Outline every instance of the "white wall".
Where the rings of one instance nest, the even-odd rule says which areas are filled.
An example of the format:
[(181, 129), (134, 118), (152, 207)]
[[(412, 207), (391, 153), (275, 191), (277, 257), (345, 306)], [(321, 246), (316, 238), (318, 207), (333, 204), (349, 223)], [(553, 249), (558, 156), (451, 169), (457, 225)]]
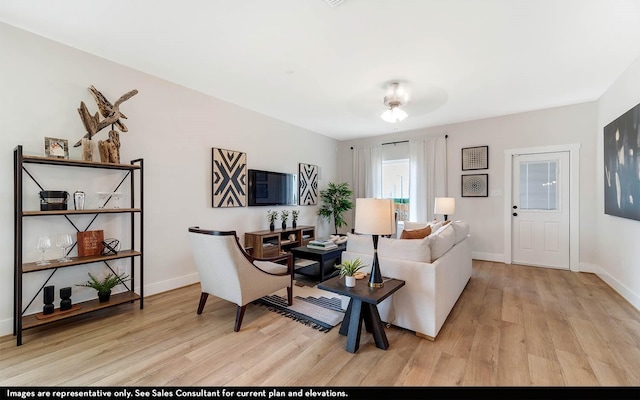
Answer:
[[(87, 88), (92, 84), (112, 102), (129, 90), (138, 89), (139, 93), (120, 107), (129, 119), (124, 120), (130, 131), (121, 134), (121, 157), (124, 162), (143, 157), (145, 169), (145, 294), (152, 294), (198, 281), (186, 240), (187, 227), (197, 225), (206, 228), (237, 231), (243, 241), (245, 231), (267, 229), (266, 207), (211, 208), (211, 148), (215, 147), (246, 152), (248, 168), (298, 173), (298, 163), (316, 164), (320, 169), (319, 188), (324, 188), (337, 174), (337, 141), (242, 108), (0, 23), (0, 47), (3, 53), (0, 68), (0, 141), (4, 150), (0, 155), (0, 181), (3, 188), (0, 195), (0, 334), (12, 333), (13, 308), (13, 148), (23, 144), (25, 154), (43, 155), (44, 136), (68, 139), (71, 146), (86, 133), (76, 110), (83, 100), (92, 114), (98, 109)], [(41, 179), (52, 186), (47, 189), (73, 191), (87, 188), (88, 202), (95, 191), (95, 179), (83, 171), (65, 175), (44, 168)], [(37, 233), (54, 234), (73, 230), (65, 220), (47, 217), (29, 226), (30, 232), (25, 232), (25, 261), (35, 261), (38, 255), (34, 248)], [(106, 267), (97, 264), (87, 267), (69, 268), (58, 271), (51, 282), (57, 289), (85, 281), (87, 270), (103, 271)], [(318, 225), (318, 236), (328, 235), (330, 230), (325, 221), (318, 220), (316, 206), (297, 206), (301, 212), (299, 224)], [(43, 273), (26, 274), (25, 288), (36, 291), (45, 278)], [(96, 295), (92, 290), (74, 287), (72, 299), (76, 302)], [(41, 311), (41, 294), (27, 313)], [(79, 148), (71, 148), (70, 158), (81, 159)], [(106, 140), (106, 129), (97, 134), (97, 139)], [(26, 302), (33, 296), (32, 292), (23, 296)], [(100, 222), (95, 222), (93, 229), (101, 229)], [(48, 257), (57, 257), (58, 253), (52, 250)], [(280, 210), (293, 207), (272, 207)]]
[(640, 247), (637, 242), (640, 237), (640, 221), (631, 220), (604, 214), (604, 178), (603, 131), (604, 127), (640, 102), (640, 59), (637, 59), (603, 95), (598, 102), (598, 129), (595, 133), (597, 145), (596, 182), (596, 206), (595, 221), (598, 233), (596, 265), (600, 270), (599, 275), (619, 292), (637, 308), (640, 308)]
[[(496, 261), (504, 261), (504, 196), (509, 194), (504, 192), (504, 152), (509, 149), (580, 143), (581, 174), (580, 191), (580, 261), (592, 262), (594, 258), (594, 223), (595, 201), (593, 197), (595, 148), (593, 137), (596, 126), (596, 102), (581, 104), (460, 123), (408, 132), (350, 141), (340, 142), (339, 172), (341, 180), (351, 182), (351, 146), (355, 147), (428, 136), (447, 134), (448, 184), (448, 195), (456, 198), (456, 214), (451, 218), (469, 220), (472, 231), (473, 254), (475, 258)], [(486, 198), (461, 198), (461, 174), (489, 173), (489, 191), (502, 191), (502, 195)], [(480, 145), (489, 145), (489, 169), (481, 171), (461, 171), (461, 148)]]

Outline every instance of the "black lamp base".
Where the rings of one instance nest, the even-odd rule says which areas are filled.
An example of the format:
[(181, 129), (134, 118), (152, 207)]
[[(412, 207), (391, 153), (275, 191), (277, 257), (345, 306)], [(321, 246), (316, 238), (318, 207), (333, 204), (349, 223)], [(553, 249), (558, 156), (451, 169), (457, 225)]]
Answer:
[(374, 288), (383, 288), (384, 284), (380, 270), (377, 251), (378, 240), (379, 236), (377, 235), (372, 235), (374, 251), (372, 266), (370, 275), (370, 279), (367, 286)]

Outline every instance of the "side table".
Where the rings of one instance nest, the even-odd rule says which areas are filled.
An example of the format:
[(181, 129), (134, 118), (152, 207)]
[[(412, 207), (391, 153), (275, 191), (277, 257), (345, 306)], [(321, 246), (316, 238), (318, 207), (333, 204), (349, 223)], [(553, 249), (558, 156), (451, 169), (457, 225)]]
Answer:
[(349, 297), (350, 301), (340, 328), (339, 333), (347, 336), (346, 351), (353, 353), (358, 351), (363, 320), (367, 332), (372, 333), (377, 347), (386, 351), (389, 345), (377, 307), (378, 304), (405, 285), (405, 281), (396, 279), (384, 278), (384, 286), (380, 288), (372, 288), (368, 286), (368, 277), (356, 281), (356, 287), (346, 287), (342, 278), (335, 277), (318, 284), (318, 288)]

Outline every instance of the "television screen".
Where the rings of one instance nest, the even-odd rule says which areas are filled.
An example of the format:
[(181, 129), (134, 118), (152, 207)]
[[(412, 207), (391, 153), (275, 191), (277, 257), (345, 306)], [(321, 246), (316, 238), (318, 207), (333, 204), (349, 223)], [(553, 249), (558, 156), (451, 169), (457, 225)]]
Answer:
[(255, 206), (280, 205), (297, 205), (297, 175), (284, 173), (258, 170), (248, 169), (248, 206)]

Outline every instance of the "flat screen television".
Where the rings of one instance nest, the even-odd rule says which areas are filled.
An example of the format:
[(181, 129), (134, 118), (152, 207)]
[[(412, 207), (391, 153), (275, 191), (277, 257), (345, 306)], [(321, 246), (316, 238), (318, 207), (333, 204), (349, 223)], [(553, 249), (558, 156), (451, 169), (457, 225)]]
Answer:
[(297, 175), (277, 172), (248, 169), (248, 206), (297, 205)]

